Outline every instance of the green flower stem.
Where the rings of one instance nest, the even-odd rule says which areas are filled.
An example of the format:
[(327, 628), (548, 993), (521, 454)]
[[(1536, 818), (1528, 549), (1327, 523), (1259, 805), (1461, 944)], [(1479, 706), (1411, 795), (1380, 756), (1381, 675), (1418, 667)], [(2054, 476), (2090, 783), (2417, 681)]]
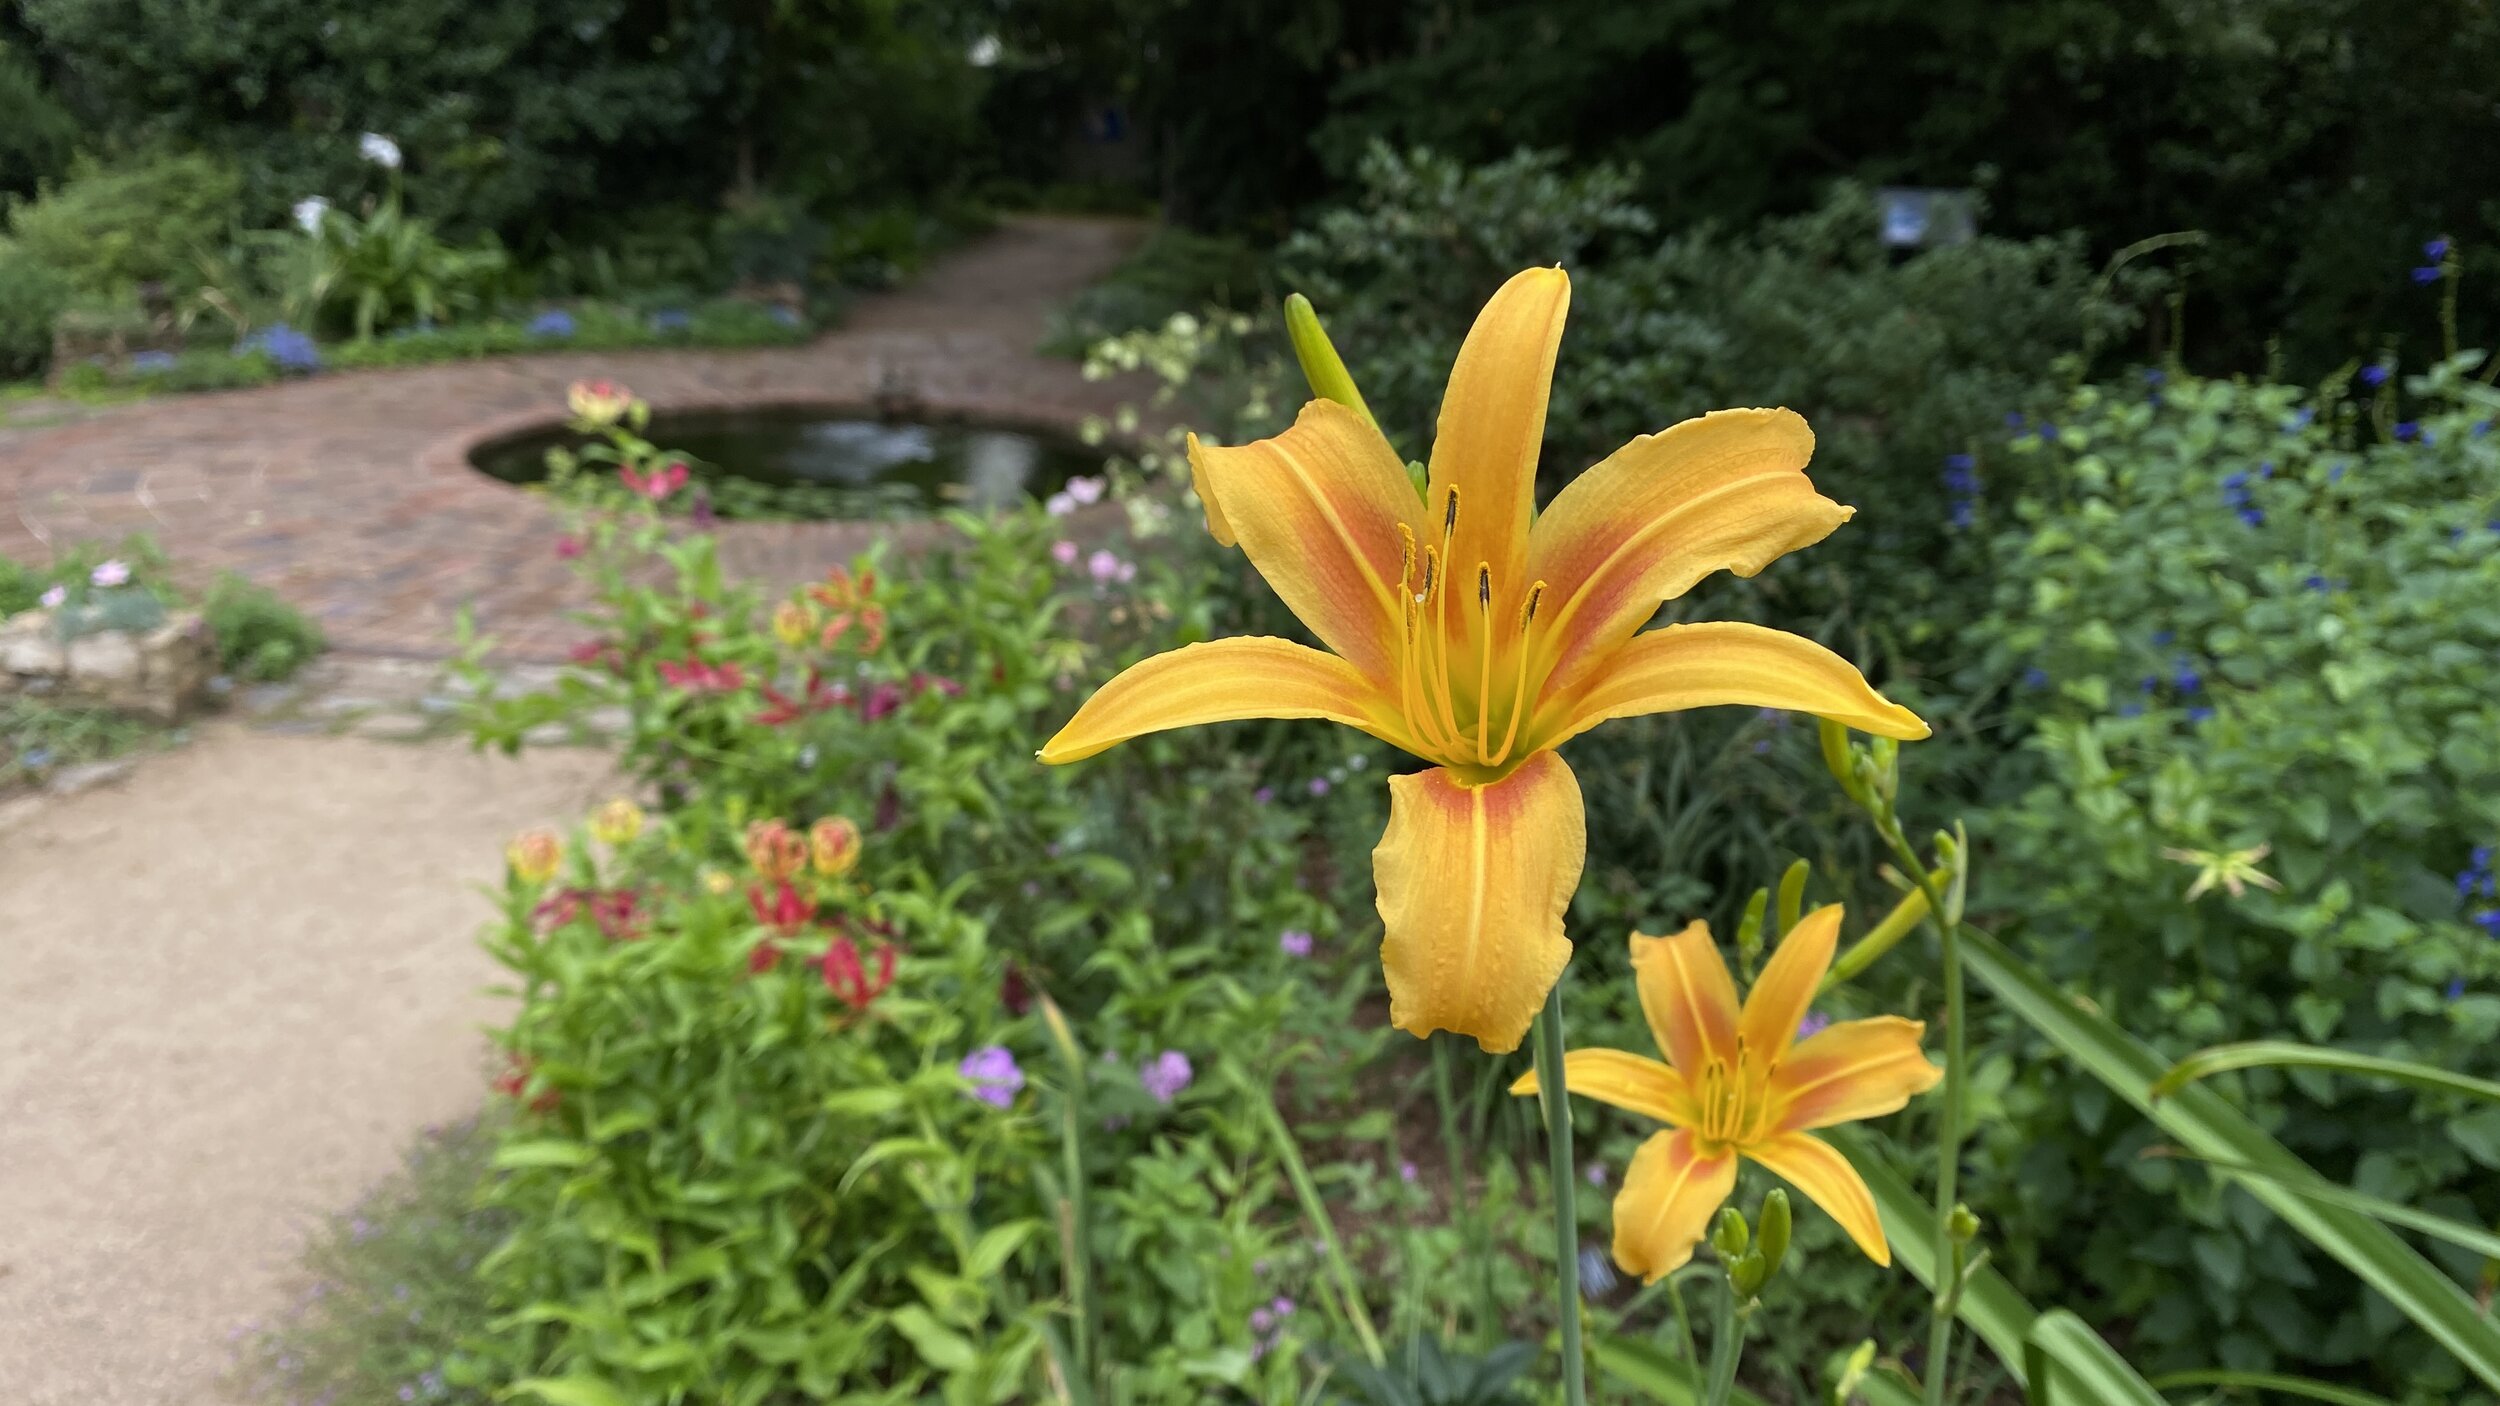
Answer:
[(1550, 1178), (1555, 1206), (1556, 1275), (1565, 1406), (1586, 1406), (1585, 1370), (1581, 1331), (1578, 1244), (1571, 1120), (1563, 1069), (1565, 1050), (1561, 982), (1558, 978), (1537, 1026), (1536, 1061), (1549, 1142)]
[(1743, 1331), (1742, 1318), (1737, 1309), (1735, 1292), (1726, 1274), (1722, 1272), (1716, 1276), (1719, 1286), (1717, 1320), (1703, 1406), (1726, 1406), (1732, 1395), (1737, 1365), (1741, 1355)]
[[(1962, 1137), (1961, 1113), (1967, 1066), (1964, 978), (1958, 939), (1958, 912), (1949, 908), (1931, 873), (1904, 836), (1891, 803), (1887, 799), (1875, 816), (1878, 829), (1900, 863), (1927, 899), (1928, 923), (1938, 936), (1943, 970), (1947, 1032), (1944, 1076), (1941, 1083), (1933, 1235), (1933, 1263), (1945, 1270), (1957, 1265), (1959, 1256), (1950, 1225), (1957, 1202), (1959, 1161)], [(1935, 1297), (1924, 1367), (1924, 1399), (1928, 1406), (1943, 1406), (1949, 1389), (1955, 1286), (1947, 1283)]]
[(1297, 1197), (1325, 1249), (1342, 1310), (1358, 1338), (1368, 1361), (1375, 1367), (1385, 1367), (1387, 1357), (1329, 1215), (1298, 1147), (1272, 1097), (1263, 1089), (1250, 1088), (1243, 1079), (1244, 1091), (1254, 1094), (1267, 1131)]

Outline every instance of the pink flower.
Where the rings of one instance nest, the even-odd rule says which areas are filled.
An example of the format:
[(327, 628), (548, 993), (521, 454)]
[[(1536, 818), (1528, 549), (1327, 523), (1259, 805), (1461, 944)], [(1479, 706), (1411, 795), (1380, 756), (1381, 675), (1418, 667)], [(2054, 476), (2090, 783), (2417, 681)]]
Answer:
[(48, 609), (58, 609), (66, 600), (66, 588), (57, 584), (43, 592), (39, 598), (39, 604)]
[(1080, 477), (1069, 480), (1065, 486), (1065, 494), (1075, 504), (1081, 506), (1090, 505), (1102, 499), (1105, 489), (1103, 479), (1092, 477)]
[(1046, 512), (1053, 517), (1064, 517), (1072, 513), (1077, 505), (1074, 499), (1064, 491), (1049, 496), (1045, 501)]
[(1107, 583), (1117, 580), (1124, 565), (1116, 555), (1107, 549), (1099, 549), (1088, 560), (1087, 567), (1090, 575), (1097, 583)]
[(728, 693), (743, 689), (745, 682), (741, 666), (735, 663), (716, 665), (692, 658), (684, 662), (662, 661), (656, 668), (665, 683), (692, 692)]
[(116, 587), (128, 582), (131, 575), (130, 568), (121, 559), (109, 559), (93, 568), (90, 576), (91, 584), (100, 587)]
[(1051, 549), (1052, 557), (1062, 566), (1074, 565), (1080, 554), (1080, 547), (1073, 541), (1065, 539), (1055, 542)]
[(559, 560), (571, 560), (580, 557), (585, 549), (584, 543), (578, 537), (568, 534), (560, 536), (555, 546), (555, 554)]
[(644, 476), (630, 467), (619, 467), (619, 478), (627, 489), (656, 503), (664, 501), (686, 485), (691, 471), (683, 461), (674, 461)]

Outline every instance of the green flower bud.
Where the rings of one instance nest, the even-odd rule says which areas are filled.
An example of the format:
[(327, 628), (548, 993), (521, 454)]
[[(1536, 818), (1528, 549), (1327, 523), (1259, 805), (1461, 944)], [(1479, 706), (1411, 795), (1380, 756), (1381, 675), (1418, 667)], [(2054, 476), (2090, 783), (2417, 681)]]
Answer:
[(1777, 1274), (1782, 1266), (1789, 1247), (1792, 1222), (1790, 1201), (1785, 1189), (1773, 1189), (1766, 1196), (1761, 1208), (1757, 1239), (1757, 1251), (1765, 1261), (1765, 1279)]
[(1800, 857), (1791, 863), (1783, 874), (1778, 888), (1778, 931), (1783, 937), (1795, 928), (1802, 914), (1804, 892), (1811, 870), (1810, 862)]
[(1727, 1206), (1720, 1212), (1711, 1235), (1711, 1243), (1722, 1259), (1731, 1264), (1746, 1252), (1750, 1237), (1746, 1222), (1740, 1211), (1733, 1206)]
[(1948, 1230), (1950, 1237), (1955, 1244), (1967, 1245), (1977, 1238), (1981, 1228), (1981, 1220), (1965, 1205), (1957, 1204), (1949, 1217)]
[(1752, 975), (1763, 946), (1763, 934), (1764, 918), (1770, 896), (1767, 890), (1758, 888), (1752, 894), (1738, 926), (1736, 941), (1741, 964), (1748, 976)]
[(1347, 406), (1361, 414), (1368, 421), (1374, 420), (1346, 367), (1327, 336), (1309, 299), (1296, 292), (1285, 300), (1285, 319), (1290, 341), (1314, 396)]

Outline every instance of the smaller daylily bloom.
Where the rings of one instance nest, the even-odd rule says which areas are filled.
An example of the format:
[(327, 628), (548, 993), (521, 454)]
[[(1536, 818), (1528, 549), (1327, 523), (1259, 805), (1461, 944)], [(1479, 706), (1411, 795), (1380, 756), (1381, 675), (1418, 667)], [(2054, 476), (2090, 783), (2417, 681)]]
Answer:
[[(1615, 1202), (1614, 1258), (1627, 1270), (1653, 1283), (1686, 1263), (1735, 1185), (1740, 1156), (1782, 1177), (1827, 1211), (1876, 1264), (1890, 1265), (1890, 1252), (1871, 1192), (1848, 1161), (1812, 1130), (1893, 1113), (1943, 1077), (1919, 1048), (1924, 1024), (1896, 1017), (1837, 1022), (1802, 1040), (1797, 1033), (1834, 956), (1843, 910), (1829, 906), (1805, 917), (1777, 948), (1740, 1008), (1731, 975), (1705, 923), (1696, 922), (1671, 938), (1633, 934), (1630, 941), (1639, 999), (1667, 1063), (1605, 1048), (1570, 1051), (1563, 1060), (1566, 1089), (1667, 1125), (1636, 1153)], [(1539, 1077), (1531, 1072), (1512, 1085), (1514, 1095), (1538, 1093)]]
[(779, 819), (753, 821), (746, 829), (744, 843), (746, 854), (756, 873), (769, 882), (781, 882), (793, 878), (810, 858), (808, 840)]
[(855, 868), (860, 858), (862, 838), (858, 825), (846, 817), (830, 816), (818, 820), (810, 829), (808, 838), (812, 863), (818, 873), (830, 877), (845, 874)]
[(546, 883), (557, 872), (563, 857), (563, 841), (552, 830), (534, 829), (516, 836), (507, 846), (506, 857), (513, 875), (525, 884), (536, 885)]
[(603, 379), (573, 382), (568, 391), (568, 407), (576, 420), (593, 427), (603, 427), (615, 424), (625, 416), (635, 403), (633, 393), (621, 384)]
[(863, 1013), (892, 985), (897, 959), (896, 949), (889, 944), (881, 944), (872, 958), (876, 968), (872, 976), (864, 965), (857, 945), (848, 935), (834, 938), (823, 960), (823, 974), (826, 985), (836, 998), (856, 1013)]
[(2217, 886), (2224, 888), (2233, 899), (2244, 897), (2248, 885), (2252, 884), (2275, 893), (2282, 890), (2280, 881), (2259, 871), (2256, 866), (2270, 853), (2270, 843), (2262, 843), (2251, 848), (2232, 851), (2201, 851), (2170, 847), (2161, 849), (2162, 858), (2195, 867), (2200, 871), (2184, 895), (2185, 901), (2193, 902)]
[(634, 840), (643, 830), (646, 818), (641, 808), (627, 797), (616, 797), (603, 804), (593, 815), (589, 826), (595, 838), (611, 846), (621, 846)]

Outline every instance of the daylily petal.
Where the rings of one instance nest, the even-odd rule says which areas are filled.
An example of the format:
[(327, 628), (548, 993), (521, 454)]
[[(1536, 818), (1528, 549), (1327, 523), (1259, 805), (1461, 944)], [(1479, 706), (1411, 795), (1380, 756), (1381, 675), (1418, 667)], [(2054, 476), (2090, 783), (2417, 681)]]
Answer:
[(1926, 1091), (1942, 1079), (1942, 1071), (1928, 1060), (1920, 1046), (1924, 1023), (1887, 1016), (1837, 1023), (1795, 1045), (1772, 1075), (1770, 1094), (1777, 1108), (1775, 1127), (1782, 1132), (1800, 1131), (1885, 1115), (1900, 1110), (1911, 1096)]
[(1266, 637), (1243, 637), (1193, 644), (1140, 661), (1105, 684), (1039, 752), (1042, 762), (1056, 764), (1082, 760), (1139, 735), (1191, 725), (1254, 718), (1317, 718), (1347, 724), (1402, 747), (1399, 729), (1377, 689), (1343, 659), (1294, 642)]
[(1810, 713), (1876, 735), (1911, 741), (1929, 736), (1930, 728), (1914, 714), (1882, 697), (1847, 660), (1821, 645), (1795, 634), (1739, 622), (1709, 622), (1667, 626), (1635, 638), (1586, 669), (1580, 689), (1551, 697), (1534, 729), (1535, 745), (1552, 747), (1609, 719), (1717, 705), (1746, 705)]
[(1538, 754), (1498, 783), (1465, 786), (1444, 768), (1391, 778), (1392, 813), (1374, 860), (1378, 905), (1385, 927), (1382, 955), (1394, 1026), (1420, 1037), (1442, 1028), (1475, 1037), (1488, 1053), (1515, 1050), (1571, 955), (1561, 919), (1586, 861), (1585, 818), (1577, 780), (1557, 754)]
[(1698, 919), (1678, 934), (1664, 938), (1633, 932), (1630, 947), (1640, 1001), (1655, 1038), (1673, 1066), (1688, 1079), (1696, 1076), (1714, 1057), (1732, 1066), (1736, 1061), (1736, 1035), (1739, 1011), (1733, 980), (1705, 922)]
[(1462, 346), (1443, 395), (1430, 460), (1424, 517), (1429, 526), (1428, 545), (1441, 542), (1449, 491), (1458, 490), (1460, 507), (1446, 560), (1451, 573), (1462, 580), (1473, 576), (1478, 563), (1489, 564), (1502, 597), (1495, 602), (1496, 619), (1507, 615), (1527, 585), (1523, 572), (1551, 380), (1569, 303), (1569, 278), (1559, 267), (1524, 270), (1507, 281), (1481, 311)]
[(1840, 1153), (1821, 1140), (1802, 1133), (1789, 1133), (1745, 1148), (1743, 1153), (1793, 1185), (1832, 1216), (1877, 1265), (1889, 1266), (1892, 1258), (1875, 1202), (1863, 1179)]
[(1372, 678), (1387, 678), (1404, 617), (1397, 596), (1403, 548), (1400, 524), (1420, 533), (1420, 505), (1401, 462), (1378, 430), (1352, 409), (1327, 401), (1312, 401), (1284, 433), (1245, 446), (1224, 447), (1188, 442), (1194, 480), (1209, 506), (1209, 526), (1220, 542), (1231, 535), (1281, 599), (1327, 646)]
[[(1693, 1121), (1684, 1077), (1662, 1062), (1622, 1051), (1594, 1048), (1568, 1051), (1564, 1061), (1566, 1092), (1582, 1096), (1668, 1124), (1687, 1125)], [(1508, 1092), (1516, 1096), (1534, 1095), (1540, 1091), (1539, 1075), (1532, 1070), (1515, 1081)]]
[(1575, 686), (1597, 656), (1631, 636), (1654, 615), (1661, 601), (1678, 597), (1706, 575), (1724, 569), (1749, 578), (1782, 555), (1823, 539), (1853, 512), (1818, 493), (1803, 471), (1813, 449), (1813, 435), (1803, 419), (1788, 410), (1718, 411), (1633, 440), (1564, 487), (1535, 525), (1529, 553), (1529, 579), (1547, 582), (1546, 611), (1538, 629), (1557, 689)]
[(1745, 998), (1739, 1028), (1744, 1045), (1755, 1060), (1779, 1061), (1796, 1040), (1796, 1031), (1811, 1006), (1819, 986), (1832, 961), (1843, 914), (1840, 906), (1828, 906), (1806, 915), (1780, 941)]
[(1713, 1217), (1735, 1186), (1738, 1158), (1730, 1151), (1714, 1157), (1702, 1156), (1694, 1134), (1678, 1129), (1651, 1136), (1635, 1154), (1614, 1205), (1613, 1257), (1621, 1267), (1651, 1283), (1686, 1264)]

